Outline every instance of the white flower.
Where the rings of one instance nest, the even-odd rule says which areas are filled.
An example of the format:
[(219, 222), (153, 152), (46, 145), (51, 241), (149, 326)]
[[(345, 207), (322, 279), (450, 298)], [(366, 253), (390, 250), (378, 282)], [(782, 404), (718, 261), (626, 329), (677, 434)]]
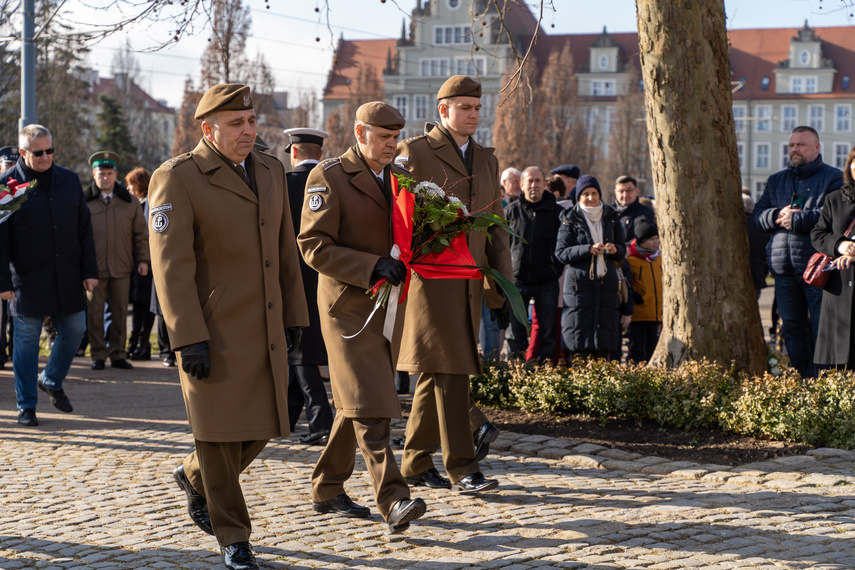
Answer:
[(439, 186), (434, 183), (430, 182), (420, 182), (414, 189), (415, 193), (422, 192), (426, 193), (430, 196), (438, 196), (445, 199), (446, 194)]
[(462, 211), (464, 216), (468, 216), (469, 214), (467, 209), (461, 200), (454, 195), (448, 197), (449, 202), (453, 204), (458, 205)]

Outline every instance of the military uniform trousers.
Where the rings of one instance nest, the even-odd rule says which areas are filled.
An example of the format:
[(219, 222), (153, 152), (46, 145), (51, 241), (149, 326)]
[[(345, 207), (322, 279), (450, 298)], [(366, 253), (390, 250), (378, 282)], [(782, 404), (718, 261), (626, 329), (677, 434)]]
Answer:
[(109, 358), (113, 362), (126, 358), (125, 346), (130, 284), (131, 278), (129, 276), (120, 278), (101, 278), (94, 290), (86, 293), (87, 299), (87, 317), (88, 337), (92, 360), (106, 360), (108, 353), (104, 330), (104, 315), (105, 301), (109, 304), (110, 310), (112, 315), (109, 333)]
[(262, 440), (239, 442), (206, 442), (195, 440), (196, 450), (185, 457), (183, 464), (186, 476), (193, 488), (207, 500), (209, 515), (215, 536), (221, 547), (240, 542), (248, 542), (251, 534), (251, 522), (239, 480), (240, 475), (265, 447), (269, 440)]
[(374, 488), (375, 501), (382, 515), (386, 520), (394, 504), (410, 497), (409, 488), (401, 474), (390, 446), (390, 418), (349, 418), (339, 410), (335, 416), (329, 440), (320, 457), (312, 475), (312, 500), (316, 502), (327, 501), (345, 492), (343, 483), (352, 475), (355, 464), (355, 447), (358, 443)]
[(486, 419), (469, 398), (469, 377), (465, 375), (430, 373), (421, 373), (415, 388), (411, 413), (406, 426), (405, 448), (403, 454), (401, 471), (405, 477), (415, 476), (434, 467), (432, 456), (441, 446), (445, 471), (453, 483), (480, 470), (476, 459), (472, 434), (477, 427), (473, 429), (472, 425), (479, 421), (478, 428)]

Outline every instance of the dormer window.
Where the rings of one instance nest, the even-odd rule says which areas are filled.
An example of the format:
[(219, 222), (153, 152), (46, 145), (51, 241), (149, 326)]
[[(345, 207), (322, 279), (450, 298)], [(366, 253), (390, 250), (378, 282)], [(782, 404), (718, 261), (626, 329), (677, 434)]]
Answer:
[(802, 50), (799, 56), (799, 60), (802, 65), (806, 65), (809, 63), (810, 59), (810, 55), (808, 51), (806, 50)]
[(452, 10), (456, 10), (460, 5), (460, 0), (447, 0), (448, 7)]
[(764, 76), (761, 80), (761, 89), (763, 90), (767, 90), (769, 86), (770, 82), (770, 78), (768, 76)]
[(609, 59), (607, 55), (601, 55), (599, 58), (598, 64), (600, 69), (604, 70), (608, 68), (609, 63)]

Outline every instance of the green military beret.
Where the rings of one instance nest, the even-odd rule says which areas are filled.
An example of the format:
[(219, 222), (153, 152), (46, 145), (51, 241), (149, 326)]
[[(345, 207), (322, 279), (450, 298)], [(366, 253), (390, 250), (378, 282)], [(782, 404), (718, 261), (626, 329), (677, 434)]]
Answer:
[(481, 83), (465, 75), (457, 75), (451, 77), (443, 83), (437, 94), (437, 100), (455, 97), (464, 96), (481, 98)]
[(357, 120), (369, 125), (385, 128), (392, 130), (401, 130), (405, 125), (406, 121), (400, 112), (394, 107), (382, 101), (373, 101), (362, 105), (357, 109), (356, 116)]
[(244, 84), (231, 83), (233, 84), (218, 84), (208, 90), (201, 99), (197, 107), (195, 115), (195, 120), (200, 120), (213, 112), (226, 110), (239, 111), (248, 110), (254, 108), (250, 92), (250, 87)]
[(93, 169), (104, 168), (116, 169), (119, 159), (118, 154), (108, 151), (99, 151), (90, 156), (88, 161)]

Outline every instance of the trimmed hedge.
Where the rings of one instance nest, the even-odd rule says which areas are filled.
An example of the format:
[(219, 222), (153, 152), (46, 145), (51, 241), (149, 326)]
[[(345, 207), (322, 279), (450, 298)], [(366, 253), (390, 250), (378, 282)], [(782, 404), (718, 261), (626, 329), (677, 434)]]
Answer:
[(816, 379), (803, 379), (792, 369), (785, 367), (777, 377), (767, 373), (760, 377), (750, 377), (708, 362), (693, 362), (672, 370), (598, 360), (576, 361), (570, 367), (534, 364), (518, 361), (489, 360), (484, 362), (485, 375), (471, 378), (472, 397), (480, 404), (499, 408), (519, 408), (528, 412), (540, 411), (554, 413), (581, 414), (606, 420), (610, 418), (653, 420), (661, 425), (689, 431), (700, 428), (715, 428), (739, 434), (845, 449), (855, 449), (855, 377), (851, 372), (825, 371)]

